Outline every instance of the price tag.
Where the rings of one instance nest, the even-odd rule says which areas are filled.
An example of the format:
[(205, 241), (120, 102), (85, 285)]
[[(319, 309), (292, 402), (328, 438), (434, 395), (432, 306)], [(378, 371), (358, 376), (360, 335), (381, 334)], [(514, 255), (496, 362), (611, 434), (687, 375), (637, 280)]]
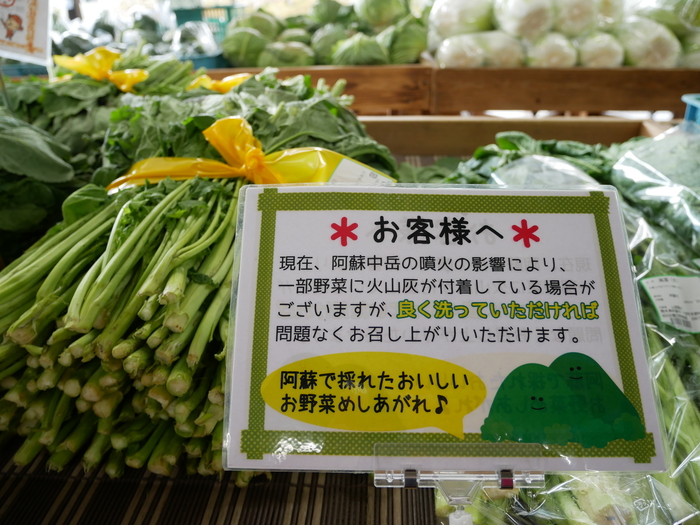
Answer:
[(49, 35), (49, 2), (37, 0), (0, 0), (0, 56), (21, 61), (43, 65), (48, 65), (51, 49), (51, 41)]
[[(225, 466), (238, 469), (373, 470), (377, 443), (389, 444), (399, 469), (409, 460), (429, 455), (434, 468), (481, 470), (504, 464), (516, 469), (527, 465), (532, 443), (542, 445), (541, 467), (548, 471), (664, 469), (661, 439), (626, 246), (615, 191), (524, 191), (447, 187), (423, 188), (401, 186), (245, 187), (238, 279), (235, 289), (235, 342), (227, 398)], [(454, 444), (476, 445), (461, 449)]]

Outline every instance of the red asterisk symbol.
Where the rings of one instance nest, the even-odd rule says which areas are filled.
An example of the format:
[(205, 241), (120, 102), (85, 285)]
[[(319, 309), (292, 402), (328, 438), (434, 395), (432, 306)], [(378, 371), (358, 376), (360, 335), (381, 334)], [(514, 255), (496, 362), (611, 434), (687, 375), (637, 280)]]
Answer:
[(342, 217), (340, 225), (333, 223), (332, 222), (331, 226), (336, 232), (331, 236), (331, 240), (335, 240), (339, 238), (342, 246), (347, 246), (347, 239), (357, 240), (358, 239), (357, 235), (353, 231), (358, 227), (358, 223), (354, 223), (348, 226), (347, 220), (348, 221), (347, 217)]
[(515, 241), (523, 240), (525, 247), (528, 248), (530, 247), (530, 240), (533, 240), (535, 242), (539, 242), (540, 238), (533, 234), (540, 228), (535, 225), (529, 228), (527, 222), (524, 218), (521, 222), (521, 226), (513, 225), (512, 229), (519, 233), (513, 237), (514, 242)]

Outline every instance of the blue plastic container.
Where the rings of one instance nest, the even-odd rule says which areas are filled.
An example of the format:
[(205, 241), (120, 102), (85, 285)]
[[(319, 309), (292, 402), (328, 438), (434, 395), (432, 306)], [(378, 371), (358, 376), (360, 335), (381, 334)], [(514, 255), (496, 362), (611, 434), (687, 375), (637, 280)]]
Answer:
[(685, 102), (687, 105), (685, 116), (685, 120), (690, 121), (696, 122), (700, 125), (700, 94), (686, 94), (681, 97), (683, 102)]
[(14, 64), (4, 64), (0, 65), (0, 74), (9, 77), (40, 76), (46, 76), (48, 73), (46, 67), (31, 64), (19, 63)]

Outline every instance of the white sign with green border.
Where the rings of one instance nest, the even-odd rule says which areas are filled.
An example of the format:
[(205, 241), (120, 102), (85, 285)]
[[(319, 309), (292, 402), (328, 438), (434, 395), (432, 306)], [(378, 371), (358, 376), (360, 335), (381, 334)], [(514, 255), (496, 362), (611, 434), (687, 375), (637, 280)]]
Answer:
[(380, 445), (383, 465), (402, 469), (413, 459), (429, 456), (433, 470), (491, 471), (495, 465), (546, 471), (656, 471), (664, 469), (663, 446), (625, 238), (615, 190), (512, 190), (466, 187), (370, 186), (250, 186), (244, 189), (234, 290), (235, 336), (228, 374), (224, 465), (232, 469), (371, 470), (376, 466), (375, 446)]

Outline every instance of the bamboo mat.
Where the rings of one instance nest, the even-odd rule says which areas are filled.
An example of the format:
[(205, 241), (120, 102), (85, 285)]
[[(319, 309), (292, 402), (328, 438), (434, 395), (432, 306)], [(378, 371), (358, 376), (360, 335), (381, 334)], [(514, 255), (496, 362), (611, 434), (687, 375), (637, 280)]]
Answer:
[(186, 476), (183, 469), (177, 470), (168, 478), (129, 468), (121, 479), (109, 480), (102, 468), (85, 476), (79, 464), (70, 465), (61, 473), (46, 472), (46, 455), (39, 456), (29, 467), (18, 468), (11, 462), (18, 443), (0, 449), (0, 524), (5, 525), (329, 525), (420, 525), (436, 523), (432, 489), (375, 489), (368, 475), (308, 472), (274, 472), (270, 482), (263, 475), (253, 479), (249, 487), (242, 489), (235, 486), (231, 473), (225, 473), (222, 479)]

